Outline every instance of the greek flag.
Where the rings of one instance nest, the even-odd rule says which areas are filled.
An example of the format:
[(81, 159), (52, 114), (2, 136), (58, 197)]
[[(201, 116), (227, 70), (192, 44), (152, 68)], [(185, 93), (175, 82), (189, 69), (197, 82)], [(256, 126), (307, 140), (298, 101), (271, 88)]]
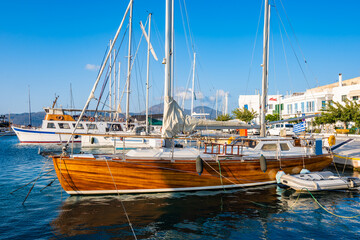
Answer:
[(294, 133), (298, 133), (306, 131), (305, 130), (305, 122), (300, 122), (302, 123), (296, 124), (294, 126), (294, 130), (293, 128)]

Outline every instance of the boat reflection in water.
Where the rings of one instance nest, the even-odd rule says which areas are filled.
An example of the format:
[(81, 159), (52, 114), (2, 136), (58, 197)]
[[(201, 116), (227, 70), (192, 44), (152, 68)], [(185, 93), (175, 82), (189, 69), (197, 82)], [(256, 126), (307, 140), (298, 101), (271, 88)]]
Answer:
[[(317, 224), (322, 226), (320, 231), (330, 231), (331, 225), (327, 226), (320, 222), (327, 221), (333, 221), (334, 217), (323, 210), (312, 200), (310, 195), (303, 194), (299, 197), (291, 191), (273, 186), (269, 186), (227, 191), (205, 191), (189, 193), (163, 193), (138, 195), (69, 197), (63, 204), (59, 215), (51, 224), (56, 235), (63, 237), (86, 236), (106, 238), (134, 239), (119, 199), (122, 200), (138, 239), (148, 238), (153, 239), (191, 239), (195, 238), (210, 239), (248, 238), (255, 239), (263, 238), (267, 239), (284, 234), (284, 237), (299, 234), (304, 234), (308, 231), (319, 232), (315, 229)], [(358, 198), (358, 193), (346, 192), (329, 192), (324, 195), (316, 195), (317, 199), (330, 210), (345, 215), (356, 215), (349, 207), (349, 202)]]

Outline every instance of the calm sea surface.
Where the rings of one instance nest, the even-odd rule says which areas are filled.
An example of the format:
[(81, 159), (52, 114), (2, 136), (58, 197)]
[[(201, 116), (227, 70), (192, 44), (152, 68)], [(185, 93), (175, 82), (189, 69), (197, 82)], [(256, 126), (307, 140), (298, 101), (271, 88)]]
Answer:
[[(187, 193), (134, 195), (90, 197), (71, 197), (63, 192), (56, 177), (50, 160), (38, 155), (38, 147), (18, 144), (17, 137), (1, 137), (0, 142), (0, 184), (1, 188), (0, 199), (0, 239), (134, 239), (123, 209), (121, 203), (123, 203), (138, 239), (360, 239), (360, 218), (340, 218), (326, 212), (308, 195), (297, 195), (291, 191), (277, 188), (275, 185), (271, 186), (229, 191), (218, 191)], [(328, 192), (315, 195), (316, 199), (330, 211), (338, 215), (349, 217), (360, 214), (359, 192), (342, 191), (344, 192)], [(22, 204), (33, 184), (29, 184), (15, 192), (10, 193), (40, 176), (24, 204)], [(346, 170), (345, 175), (357, 175)], [(45, 186), (54, 181), (49, 187)]]

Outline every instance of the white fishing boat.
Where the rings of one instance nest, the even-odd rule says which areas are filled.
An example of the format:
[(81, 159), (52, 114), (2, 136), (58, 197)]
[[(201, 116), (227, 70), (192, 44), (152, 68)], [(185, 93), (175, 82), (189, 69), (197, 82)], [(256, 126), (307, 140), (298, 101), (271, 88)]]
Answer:
[(343, 177), (337, 176), (333, 173), (329, 171), (322, 172), (311, 172), (302, 174), (290, 175), (289, 174), (281, 176), (280, 179), (281, 184), (292, 188), (298, 191), (317, 191), (338, 190), (355, 189), (360, 187), (360, 179), (352, 177)]
[(136, 128), (137, 124), (132, 122), (128, 131), (124, 131), (126, 122), (110, 121), (105, 121), (107, 120), (102, 118), (88, 117), (82, 118), (77, 127), (76, 135), (71, 139), (76, 124), (77, 116), (68, 114), (67, 112), (80, 112), (78, 110), (55, 108), (44, 108), (46, 114), (41, 126), (42, 127), (20, 126), (11, 125), (18, 138), (21, 143), (42, 144), (65, 143), (71, 140), (75, 143), (81, 143), (81, 134), (89, 134), (93, 133), (98, 134), (105, 134), (110, 132), (125, 133)]

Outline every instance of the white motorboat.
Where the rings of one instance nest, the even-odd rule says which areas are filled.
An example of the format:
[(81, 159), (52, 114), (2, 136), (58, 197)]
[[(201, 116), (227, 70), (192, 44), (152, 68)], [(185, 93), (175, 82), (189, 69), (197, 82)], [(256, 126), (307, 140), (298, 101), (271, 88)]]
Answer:
[(280, 182), (284, 185), (292, 188), (298, 191), (316, 191), (337, 190), (354, 189), (360, 187), (360, 179), (352, 177), (343, 177), (335, 176), (335, 174), (329, 171), (322, 172), (313, 172), (301, 174), (291, 175), (287, 174), (280, 177)]
[[(71, 139), (76, 123), (76, 116), (65, 113), (66, 112), (75, 112), (80, 110), (59, 109), (53, 108), (44, 108), (46, 115), (41, 127), (19, 126), (11, 125), (18, 138), (21, 143), (31, 143), (35, 144), (44, 143), (46, 144), (51, 143), (66, 143)], [(92, 117), (82, 118), (82, 120), (77, 127), (76, 135), (73, 140), (76, 143), (80, 143), (82, 134), (107, 134), (111, 132), (121, 133), (126, 133), (126, 122), (112, 121), (107, 121), (104, 119), (99, 120), (99, 119)], [(135, 123), (131, 123), (131, 127), (129, 131), (131, 131), (139, 124)]]

